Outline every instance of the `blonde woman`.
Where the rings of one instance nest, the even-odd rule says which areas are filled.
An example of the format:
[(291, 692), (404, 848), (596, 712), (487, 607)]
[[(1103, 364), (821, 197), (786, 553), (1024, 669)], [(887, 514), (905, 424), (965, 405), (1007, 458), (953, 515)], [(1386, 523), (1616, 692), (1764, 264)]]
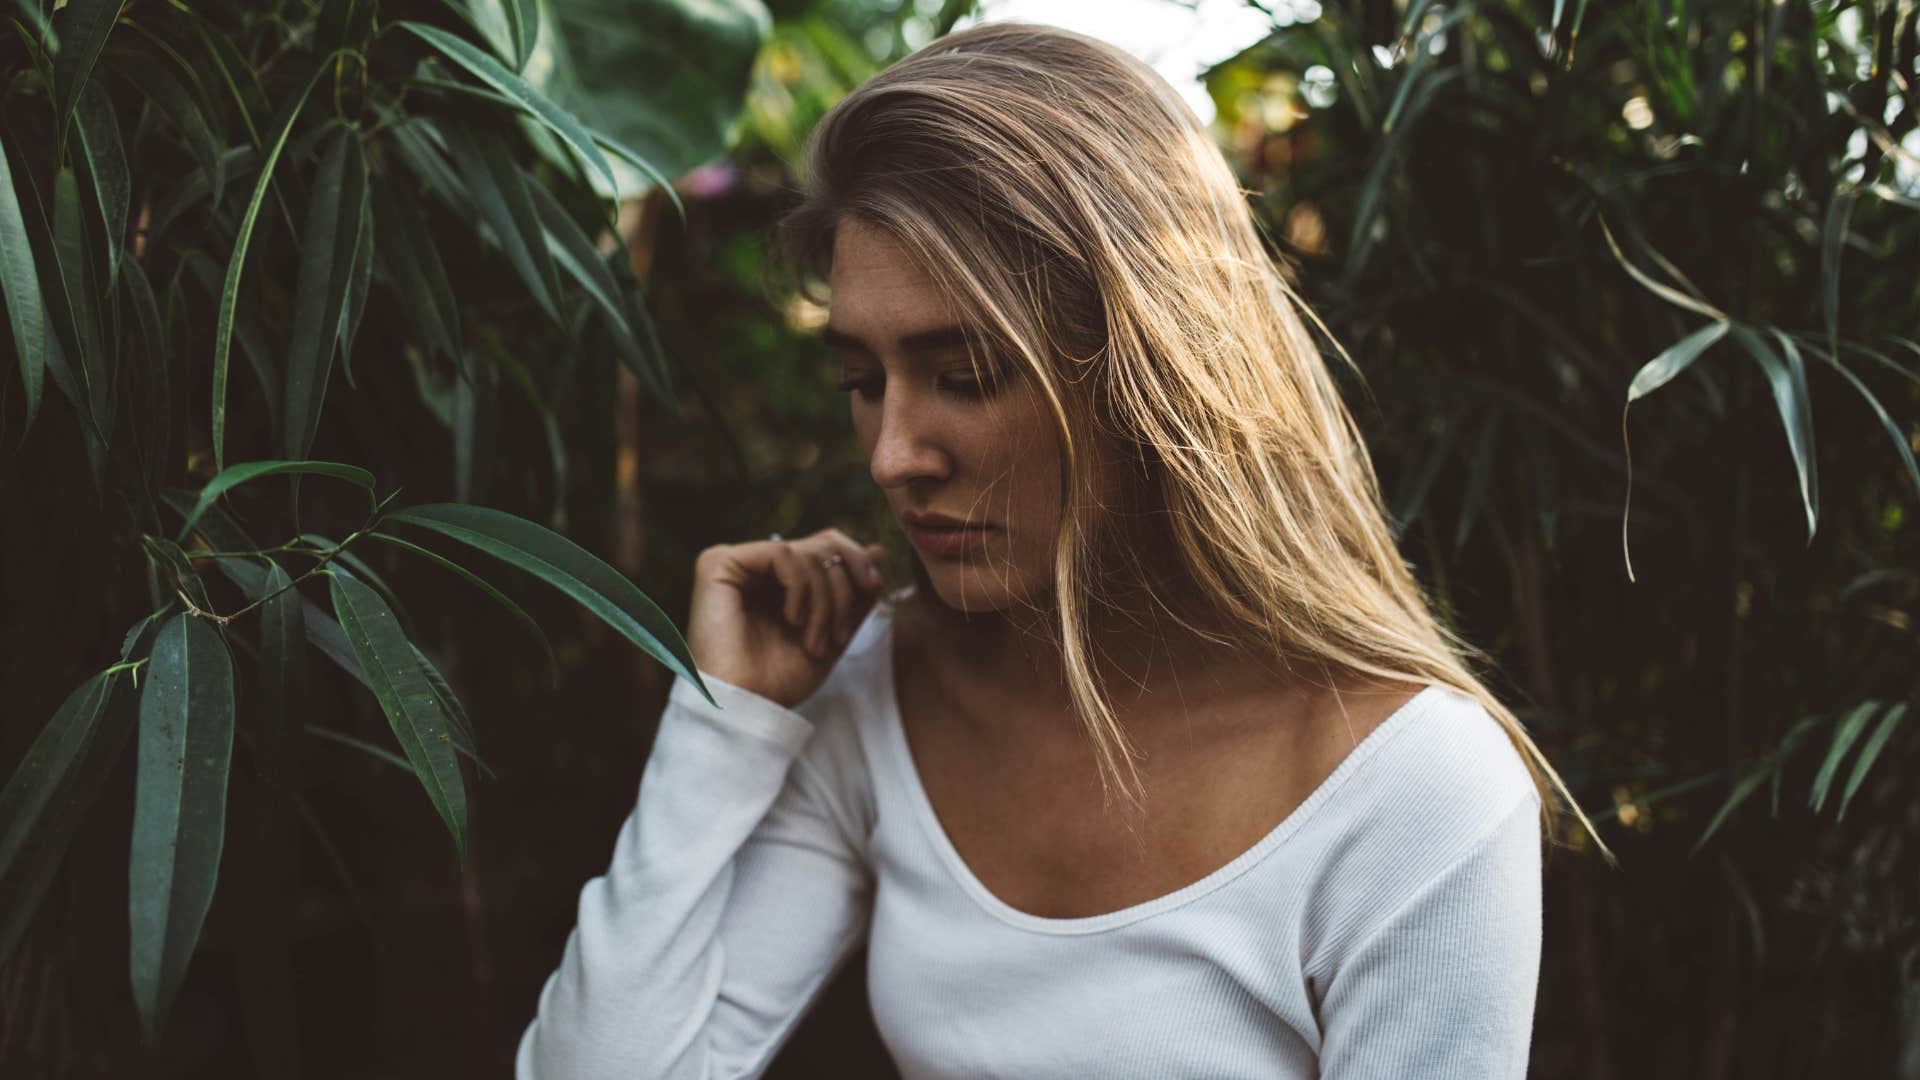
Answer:
[(577, 923), (518, 1048), (520, 1079), (759, 1076), (842, 963), (865, 943), (872, 1015), (903, 1077), (1519, 1078), (1527, 1066), (1541, 945), (1541, 858), (1561, 782), (1514, 718), (1468, 670), (1475, 652), (1436, 622), (1392, 540), (1368, 456), (1304, 323), (1307, 313), (1263, 252), (1242, 193), (1203, 126), (1164, 81), (1121, 51), (1066, 31), (999, 23), (937, 40), (852, 92), (813, 133), (806, 200), (782, 224), (795, 264), (829, 283), (829, 328), (870, 472), (912, 540), (912, 583), (883, 588), (879, 548), (834, 531), (711, 547), (697, 558), (688, 642), (716, 705), (685, 681), (674, 686), (608, 873), (582, 888)]

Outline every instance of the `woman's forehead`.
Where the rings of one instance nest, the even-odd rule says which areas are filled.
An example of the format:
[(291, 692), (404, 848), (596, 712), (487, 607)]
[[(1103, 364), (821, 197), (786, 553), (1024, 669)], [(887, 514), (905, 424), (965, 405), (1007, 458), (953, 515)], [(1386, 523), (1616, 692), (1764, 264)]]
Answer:
[(941, 334), (961, 329), (961, 318), (947, 294), (906, 247), (879, 229), (849, 221), (836, 228), (829, 297), (829, 343), (874, 349), (897, 345), (906, 348), (953, 344)]

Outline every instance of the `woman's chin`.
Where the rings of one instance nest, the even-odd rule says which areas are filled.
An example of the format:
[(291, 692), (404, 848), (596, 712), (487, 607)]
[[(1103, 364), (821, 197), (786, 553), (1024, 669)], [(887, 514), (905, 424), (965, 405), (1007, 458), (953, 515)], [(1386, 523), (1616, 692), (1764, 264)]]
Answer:
[(1011, 587), (1004, 569), (998, 569), (981, 564), (956, 563), (943, 565), (930, 561), (927, 570), (933, 592), (947, 608), (967, 614), (984, 614), (1032, 605), (1024, 599), (1025, 593)]

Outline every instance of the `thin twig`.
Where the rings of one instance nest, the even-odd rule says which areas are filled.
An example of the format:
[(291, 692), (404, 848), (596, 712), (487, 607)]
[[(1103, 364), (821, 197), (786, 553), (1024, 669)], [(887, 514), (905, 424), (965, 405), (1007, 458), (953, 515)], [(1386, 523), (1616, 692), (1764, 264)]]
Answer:
[(251, 603), (233, 612), (224, 615), (199, 609), (176, 585), (175, 591), (185, 605), (189, 614), (211, 620), (217, 624), (223, 626), (284, 592), (294, 588), (301, 582), (321, 572), (332, 559), (365, 532), (365, 527), (352, 533), (335, 546), (320, 553), (314, 566), (293, 579), (286, 585), (256, 599)]

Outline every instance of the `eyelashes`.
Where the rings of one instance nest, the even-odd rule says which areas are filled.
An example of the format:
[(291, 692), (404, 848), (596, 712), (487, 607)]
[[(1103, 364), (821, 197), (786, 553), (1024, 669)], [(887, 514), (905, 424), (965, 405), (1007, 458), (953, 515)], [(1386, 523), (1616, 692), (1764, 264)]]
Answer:
[[(991, 396), (997, 388), (993, 383), (970, 380), (942, 380), (936, 383), (939, 389), (950, 396), (967, 401), (979, 401)], [(885, 379), (877, 377), (849, 378), (837, 384), (836, 389), (842, 392), (856, 392), (861, 399), (870, 403), (878, 400)]]

